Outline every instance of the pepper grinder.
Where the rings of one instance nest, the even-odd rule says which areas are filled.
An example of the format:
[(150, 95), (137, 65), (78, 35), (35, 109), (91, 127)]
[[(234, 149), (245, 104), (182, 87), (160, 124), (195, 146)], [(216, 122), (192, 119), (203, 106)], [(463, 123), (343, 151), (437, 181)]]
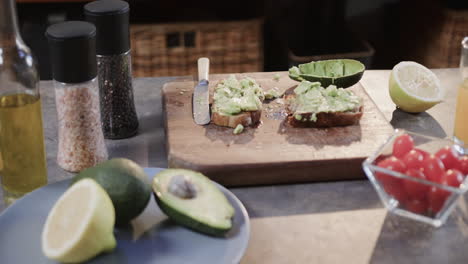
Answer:
[(87, 21), (93, 23), (97, 28), (96, 45), (101, 115), (101, 121), (105, 138), (112, 139), (118, 139), (130, 137), (136, 134), (139, 126), (138, 119), (135, 109), (132, 82), (132, 77), (129, 32), (129, 13), (130, 9), (128, 3), (120, 0), (100, 0), (86, 4), (84, 7), (85, 16)]
[(52, 25), (47, 28), (46, 35), (49, 44), (49, 48), (52, 65), (52, 71), (54, 82), (58, 122), (58, 145), (57, 162), (65, 171), (78, 172), (86, 168), (91, 167), (107, 159), (108, 155), (100, 121), (99, 96), (99, 91), (97, 83), (95, 38), (96, 30), (93, 24), (81, 21), (70, 21)]

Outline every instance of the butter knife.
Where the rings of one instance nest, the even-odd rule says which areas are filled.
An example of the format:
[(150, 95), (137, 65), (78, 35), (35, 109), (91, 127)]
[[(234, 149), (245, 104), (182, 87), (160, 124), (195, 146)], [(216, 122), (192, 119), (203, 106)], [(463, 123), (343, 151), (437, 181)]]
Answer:
[(195, 86), (192, 100), (193, 112), (193, 117), (196, 124), (200, 125), (204, 125), (210, 123), (209, 95), (209, 90), (208, 86), (209, 82), (208, 76), (209, 70), (209, 58), (198, 58), (198, 84)]

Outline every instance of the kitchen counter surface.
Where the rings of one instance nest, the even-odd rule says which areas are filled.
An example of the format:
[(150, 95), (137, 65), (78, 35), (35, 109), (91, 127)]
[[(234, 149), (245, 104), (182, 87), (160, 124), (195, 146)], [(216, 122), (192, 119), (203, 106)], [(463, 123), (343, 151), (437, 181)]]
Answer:
[[(387, 213), (368, 180), (348, 181), (238, 188), (230, 188), (244, 204), (251, 218), (251, 237), (247, 251), (241, 263), (455, 263), (466, 263), (468, 256), (468, 208), (465, 199), (460, 199), (457, 207), (445, 225), (438, 229)], [(161, 89), (164, 83), (178, 79), (173, 77), (160, 77), (158, 78), (138, 78), (134, 80), (135, 102), (140, 121), (139, 134), (132, 138), (122, 140), (106, 141), (110, 157), (128, 157), (144, 167), (167, 167), (161, 98)], [(405, 113), (396, 109), (388, 94), (388, 79), (390, 70), (372, 70), (366, 71), (361, 82), (371, 97), (376, 103), (388, 121), (395, 127), (434, 136), (444, 137), (452, 135), (455, 109), (456, 86), (460, 82), (458, 69), (440, 69), (434, 70), (447, 90), (446, 100), (424, 113), (414, 115)], [(71, 173), (64, 172), (56, 165), (57, 137), (57, 128), (54, 90), (50, 81), (42, 81), (41, 86), (49, 179), (49, 183), (72, 177)], [(0, 201), (0, 212), (6, 207)]]

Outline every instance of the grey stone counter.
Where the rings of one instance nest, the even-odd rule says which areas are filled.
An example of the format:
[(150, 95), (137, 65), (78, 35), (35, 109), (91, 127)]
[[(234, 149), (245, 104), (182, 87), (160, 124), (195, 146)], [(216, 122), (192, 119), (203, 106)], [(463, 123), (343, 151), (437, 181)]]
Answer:
[[(468, 216), (468, 207), (463, 199), (449, 219), (447, 224), (438, 229), (399, 217), (387, 214), (369, 182), (365, 180), (321, 183), (239, 188), (231, 189), (245, 205), (251, 217), (251, 239), (242, 263), (467, 263), (468, 257)], [(164, 142), (164, 134), (160, 93), (163, 84), (175, 78), (143, 78), (135, 80), (135, 98), (140, 121), (140, 128), (138, 136), (128, 139), (107, 141), (110, 157), (127, 157), (146, 167), (166, 167), (167, 163)], [(436, 136), (451, 136), (453, 128), (456, 88), (459, 81), (458, 71), (454, 69), (434, 70), (448, 91), (445, 101), (424, 113), (416, 115), (407, 114), (396, 109), (388, 95), (388, 78), (390, 71), (366, 71), (362, 80), (363, 85), (389, 121), (395, 127)], [(43, 101), (49, 182), (69, 178), (73, 175), (65, 172), (56, 165), (57, 129), (53, 87), (50, 82), (41, 82)], [(5, 208), (0, 202), (0, 212)]]

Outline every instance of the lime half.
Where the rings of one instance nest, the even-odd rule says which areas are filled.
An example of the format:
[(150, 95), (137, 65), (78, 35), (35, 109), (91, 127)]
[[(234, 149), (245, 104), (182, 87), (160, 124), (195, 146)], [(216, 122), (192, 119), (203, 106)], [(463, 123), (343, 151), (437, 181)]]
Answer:
[(403, 61), (394, 66), (390, 75), (389, 88), (390, 97), (397, 106), (404, 111), (414, 113), (424, 112), (438, 103), (442, 101), (445, 94), (445, 91), (440, 84), (440, 82), (436, 75), (430, 70), (424, 66), (415, 62), (407, 61)]
[(92, 179), (83, 179), (68, 189), (59, 199), (53, 207), (49, 214), (44, 227), (42, 235), (42, 248), (45, 255), (49, 258), (62, 262), (68, 263), (83, 262), (103, 252), (114, 250), (116, 242), (113, 232), (115, 217), (115, 210), (109, 197), (102, 187)]

